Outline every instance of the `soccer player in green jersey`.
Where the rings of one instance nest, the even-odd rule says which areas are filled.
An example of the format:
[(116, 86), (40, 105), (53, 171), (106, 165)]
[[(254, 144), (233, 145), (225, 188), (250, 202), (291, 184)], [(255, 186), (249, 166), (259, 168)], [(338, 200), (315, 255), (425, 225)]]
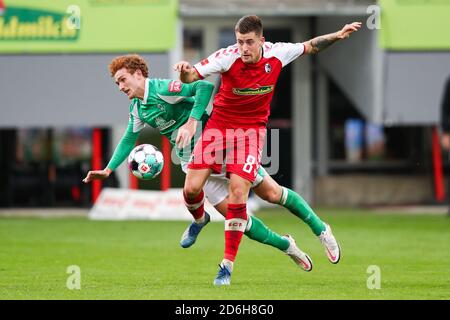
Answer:
[[(101, 170), (89, 171), (83, 182), (87, 183), (95, 179), (103, 180), (107, 178), (128, 156), (135, 145), (140, 132), (146, 124), (159, 130), (161, 134), (169, 138), (172, 145), (176, 148), (177, 154), (181, 159), (183, 171), (186, 172), (186, 166), (190, 156), (196, 131), (201, 130), (208, 119), (206, 109), (212, 94), (214, 86), (209, 82), (201, 80), (190, 84), (184, 84), (178, 80), (154, 79), (148, 78), (148, 68), (143, 58), (137, 55), (128, 55), (115, 58), (109, 66), (111, 74), (120, 90), (126, 94), (131, 101), (128, 126), (105, 169)], [(251, 216), (247, 224), (245, 234), (250, 238), (259, 242), (278, 248), (287, 254), (301, 269), (309, 272), (312, 268), (312, 262), (308, 255), (299, 249), (291, 235), (282, 236), (272, 231), (258, 218)], [(205, 194), (211, 204), (224, 216), (227, 210), (228, 180), (225, 175), (213, 175), (209, 178), (205, 187)], [(286, 198), (290, 190), (283, 188), (286, 194), (282, 200), (275, 195), (281, 187), (261, 168), (254, 189), (256, 194), (268, 201), (275, 203), (281, 202), (285, 207), (289, 203)], [(184, 233), (181, 242), (182, 247), (187, 248), (193, 244), (202, 228), (211, 220), (207, 212), (203, 216), (192, 223)], [(299, 203), (304, 207), (306, 203)], [(197, 210), (193, 206), (190, 210)], [(279, 189), (272, 190), (275, 186)]]

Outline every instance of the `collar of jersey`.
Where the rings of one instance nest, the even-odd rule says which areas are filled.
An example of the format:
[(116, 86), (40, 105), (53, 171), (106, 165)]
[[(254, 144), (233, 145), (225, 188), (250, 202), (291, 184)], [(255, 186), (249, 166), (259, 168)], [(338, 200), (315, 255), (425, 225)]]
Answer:
[(141, 101), (143, 104), (147, 104), (148, 97), (149, 93), (149, 85), (150, 79), (148, 78), (146, 78), (145, 83), (145, 88), (143, 100)]

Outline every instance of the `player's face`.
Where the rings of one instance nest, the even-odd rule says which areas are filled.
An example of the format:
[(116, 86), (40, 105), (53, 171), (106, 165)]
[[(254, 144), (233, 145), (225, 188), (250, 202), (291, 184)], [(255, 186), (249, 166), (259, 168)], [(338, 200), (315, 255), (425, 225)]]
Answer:
[(140, 98), (139, 94), (141, 90), (140, 85), (143, 77), (141, 71), (137, 70), (132, 74), (125, 68), (121, 68), (123, 69), (118, 70), (114, 76), (115, 82), (118, 86), (120, 91), (124, 92), (128, 97), (130, 99), (136, 98)]
[(252, 30), (252, 32), (244, 34), (237, 32), (236, 33), (237, 44), (241, 58), (244, 63), (257, 63), (261, 59), (262, 53), (261, 49), (264, 42), (264, 38), (262, 35), (258, 36)]

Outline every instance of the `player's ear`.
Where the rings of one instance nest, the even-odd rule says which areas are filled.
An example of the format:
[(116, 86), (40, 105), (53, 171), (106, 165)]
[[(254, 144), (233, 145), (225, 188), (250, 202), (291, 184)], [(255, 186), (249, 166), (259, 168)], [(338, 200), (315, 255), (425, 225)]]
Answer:
[(265, 41), (265, 37), (261, 35), (260, 40), (263, 45)]

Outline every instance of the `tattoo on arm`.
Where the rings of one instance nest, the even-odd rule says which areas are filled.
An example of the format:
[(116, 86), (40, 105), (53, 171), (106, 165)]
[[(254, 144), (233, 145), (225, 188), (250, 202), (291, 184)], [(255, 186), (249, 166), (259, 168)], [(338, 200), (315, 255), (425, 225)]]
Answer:
[(317, 37), (311, 40), (310, 42), (313, 53), (317, 53), (327, 48), (334, 43), (339, 40), (339, 39), (335, 33), (331, 34), (329, 34)]

